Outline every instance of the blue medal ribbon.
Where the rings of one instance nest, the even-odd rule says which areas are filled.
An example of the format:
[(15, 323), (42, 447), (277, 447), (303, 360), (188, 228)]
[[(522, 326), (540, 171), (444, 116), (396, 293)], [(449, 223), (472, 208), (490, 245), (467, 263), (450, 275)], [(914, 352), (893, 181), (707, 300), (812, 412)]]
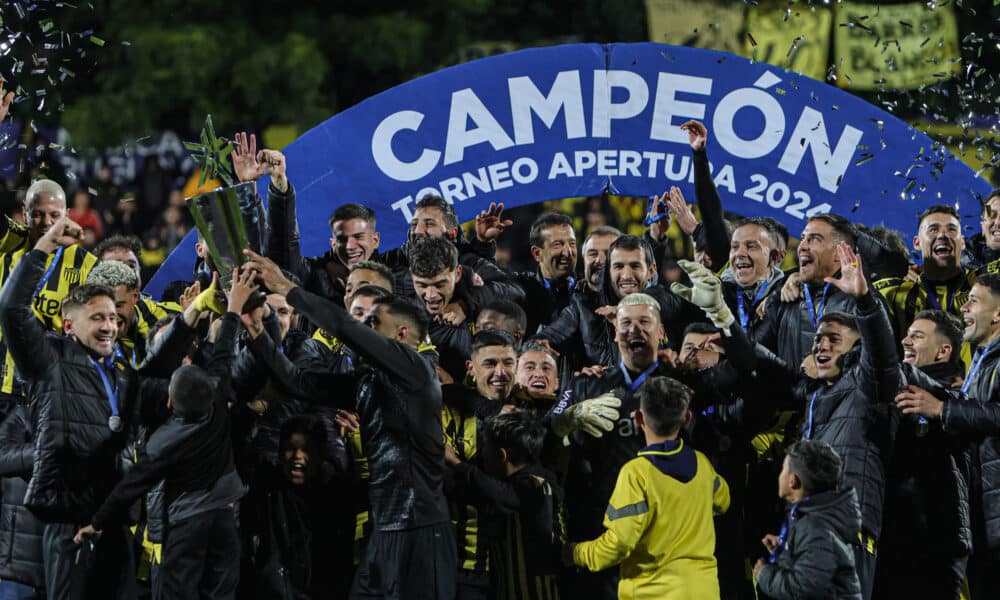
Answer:
[[(112, 386), (109, 375), (105, 370), (103, 365), (92, 357), (91, 360), (95, 367), (102, 381), (112, 414), (109, 424), (119, 419), (118, 390), (117, 378), (114, 386)], [(113, 371), (110, 376), (114, 377)]]
[(659, 361), (657, 360), (644, 371), (633, 381), (625, 365), (623, 360), (618, 364), (628, 387), (626, 394), (626, 399), (629, 399), (643, 382), (647, 379), (649, 375), (657, 369), (660, 365)]
[(934, 309), (949, 312), (953, 305), (957, 290), (948, 289), (946, 299), (946, 304), (945, 308), (942, 308), (936, 294), (935, 286), (922, 279), (921, 281), (927, 295), (927, 299)]
[[(780, 531), (779, 530), (778, 542), (774, 549), (770, 553), (768, 561), (771, 565), (775, 563), (780, 553), (782, 552), (788, 536), (790, 527), (794, 519), (794, 516), (799, 503), (794, 503), (791, 507), (788, 516), (783, 522)], [(808, 499), (807, 497), (802, 500)]]
[[(750, 317), (745, 307), (744, 289), (738, 289), (737, 294), (738, 312), (741, 328), (747, 333)], [(750, 309), (754, 309), (764, 296), (768, 288), (766, 282), (761, 282)]]
[(802, 432), (802, 436), (804, 440), (810, 440), (813, 434), (814, 414), (815, 405), (818, 394), (818, 389), (812, 396), (809, 405), (807, 417), (806, 421), (803, 425)]
[(815, 309), (810, 289), (808, 284), (803, 284), (804, 294), (808, 309), (810, 318), (813, 325), (814, 330), (818, 328), (818, 321), (824, 314), (828, 291), (830, 287), (829, 282), (824, 286), (818, 312)]
[(54, 272), (55, 269), (60, 262), (65, 248), (61, 246), (57, 248), (57, 249), (50, 263), (36, 289), (34, 295), (38, 296), (49, 280)]
[[(575, 288), (575, 284), (576, 282), (575, 278), (571, 276), (568, 280), (568, 290), (571, 291)], [(552, 290), (552, 285), (549, 279), (542, 277), (543, 284), (546, 290)]]
[(963, 394), (967, 392), (971, 384), (974, 377), (977, 373), (985, 356), (996, 342), (996, 340), (993, 342), (977, 351), (977, 355), (973, 362), (973, 363), (966, 376), (961, 390)]

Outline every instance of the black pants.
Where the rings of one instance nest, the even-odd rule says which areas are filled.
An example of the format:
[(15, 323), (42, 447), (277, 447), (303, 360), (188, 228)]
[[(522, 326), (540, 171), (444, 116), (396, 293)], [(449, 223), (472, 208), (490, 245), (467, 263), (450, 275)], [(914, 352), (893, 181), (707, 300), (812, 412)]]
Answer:
[(895, 598), (917, 598), (922, 597), (946, 600), (959, 600), (963, 580), (965, 576), (967, 558), (951, 556), (943, 553), (927, 553), (926, 549), (932, 547), (931, 543), (915, 544), (911, 547), (883, 547), (879, 557), (874, 598), (888, 600)]
[(873, 592), (875, 577), (876, 560), (876, 555), (856, 543), (852, 547), (854, 551), (855, 566), (862, 593), (863, 600), (871, 600)]
[(124, 527), (108, 527), (101, 537), (92, 543), (88, 541), (78, 545), (72, 540), (79, 527), (70, 523), (50, 523), (45, 525), (43, 533), (43, 545), (46, 588), (46, 597), (51, 600), (113, 599), (134, 597), (134, 585), (135, 565), (129, 559), (127, 531)]
[(618, 587), (620, 576), (620, 566), (614, 566), (596, 573), (582, 568), (568, 568), (560, 578), (560, 597), (569, 599), (584, 598), (595, 600), (618, 600)]
[(351, 599), (432, 600), (454, 600), (456, 592), (457, 552), (452, 531), (448, 522), (417, 529), (401, 531), (374, 531), (368, 544), (366, 553), (357, 571), (351, 593)]
[(206, 512), (167, 526), (163, 548), (162, 562), (154, 583), (154, 598), (158, 600), (234, 599), (240, 571), (240, 545), (233, 508), (226, 508)]

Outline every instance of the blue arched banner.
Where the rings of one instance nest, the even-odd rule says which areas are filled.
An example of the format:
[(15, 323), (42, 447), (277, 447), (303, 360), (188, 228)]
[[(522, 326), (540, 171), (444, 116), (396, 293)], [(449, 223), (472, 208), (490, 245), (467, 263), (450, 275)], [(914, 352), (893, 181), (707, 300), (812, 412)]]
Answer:
[[(833, 211), (870, 226), (881, 224), (913, 235), (918, 213), (931, 204), (957, 204), (965, 214), (975, 214), (990, 186), (941, 145), (889, 113), (839, 89), (779, 68), (721, 52), (651, 43), (603, 45), (583, 44), (524, 50), (451, 67), (392, 88), (326, 120), (285, 148), (289, 176), (297, 191), (302, 250), (308, 256), (328, 250), (330, 212), (343, 203), (360, 202), (376, 210), (383, 251), (403, 243), (415, 200), (431, 191), (452, 201), (461, 220), (471, 219), (494, 200), (510, 207), (558, 198), (613, 193), (646, 196), (677, 185), (693, 200), (691, 161), (687, 135), (677, 127), (689, 119), (702, 120), (709, 130), (708, 154), (725, 208), (736, 213), (777, 217), (797, 236), (809, 215)], [(169, 257), (147, 288), (155, 297), (170, 280), (190, 278), (194, 240), (188, 239)]]

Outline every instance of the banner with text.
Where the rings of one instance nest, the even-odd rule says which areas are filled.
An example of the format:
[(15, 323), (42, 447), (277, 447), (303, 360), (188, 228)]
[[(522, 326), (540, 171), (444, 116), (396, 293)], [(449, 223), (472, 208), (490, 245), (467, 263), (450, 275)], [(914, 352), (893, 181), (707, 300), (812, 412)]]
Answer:
[[(761, 63), (720, 52), (650, 43), (610, 45), (582, 44), (525, 50), (454, 66), (385, 91), (313, 128), (285, 149), (290, 179), (297, 189), (302, 253), (313, 256), (328, 250), (328, 216), (340, 204), (358, 201), (376, 210), (383, 251), (404, 242), (415, 201), (425, 194), (439, 194), (453, 203), (461, 221), (469, 220), (495, 200), (511, 207), (556, 198), (602, 194), (651, 195), (676, 185), (693, 201), (691, 153), (685, 132), (677, 126), (690, 119), (704, 120), (709, 132), (708, 150), (714, 178), (726, 208), (739, 214), (777, 217), (797, 235), (810, 215), (832, 211), (868, 225), (884, 224), (912, 235), (917, 214), (931, 203), (971, 204), (990, 187), (940, 145), (897, 118), (837, 88)], [(169, 280), (189, 278), (193, 252), (185, 245), (166, 262), (149, 289), (155, 293)]]

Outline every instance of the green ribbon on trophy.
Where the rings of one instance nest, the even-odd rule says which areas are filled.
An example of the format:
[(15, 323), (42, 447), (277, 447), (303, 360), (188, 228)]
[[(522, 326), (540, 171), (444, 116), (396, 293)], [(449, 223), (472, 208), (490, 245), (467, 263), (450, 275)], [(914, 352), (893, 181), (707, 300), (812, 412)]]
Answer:
[(192, 158), (202, 169), (199, 186), (209, 179), (218, 179), (225, 183), (223, 187), (187, 199), (187, 206), (208, 249), (209, 267), (219, 273), (220, 281), (224, 289), (230, 289), (234, 271), (247, 261), (242, 251), (248, 248), (260, 253), (266, 253), (267, 229), (266, 214), (253, 182), (235, 183), (230, 156), (234, 148), (228, 140), (217, 137), (209, 114), (200, 135), (201, 143), (184, 142), (185, 147), (192, 152)]

